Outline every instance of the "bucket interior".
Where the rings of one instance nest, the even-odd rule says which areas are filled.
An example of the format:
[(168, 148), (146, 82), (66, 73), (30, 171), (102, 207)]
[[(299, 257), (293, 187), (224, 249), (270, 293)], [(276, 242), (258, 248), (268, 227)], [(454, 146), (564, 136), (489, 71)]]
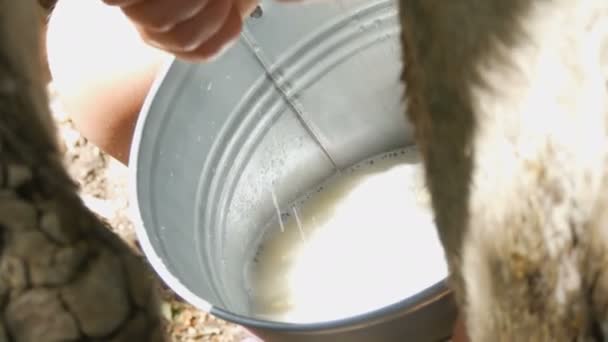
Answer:
[(413, 144), (412, 130), (404, 111), (397, 12), (394, 1), (361, 1), (349, 0), (290, 5), (270, 1), (262, 3), (263, 17), (249, 21), (240, 40), (220, 58), (210, 63), (196, 65), (174, 60), (155, 84), (138, 123), (131, 159), (133, 170), (140, 231), (147, 249), (156, 256), (163, 278), (185, 299), (205, 310), (213, 306), (237, 315), (251, 316), (245, 268), (253, 256), (268, 224), (276, 217), (275, 199), (281, 205), (293, 202), (335, 174), (365, 159)]

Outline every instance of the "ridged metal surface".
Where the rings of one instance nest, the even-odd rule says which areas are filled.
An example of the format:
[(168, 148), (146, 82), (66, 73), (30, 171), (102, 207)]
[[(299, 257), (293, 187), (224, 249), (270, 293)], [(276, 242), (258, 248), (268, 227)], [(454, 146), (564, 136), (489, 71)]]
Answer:
[(263, 16), (250, 19), (239, 42), (222, 57), (211, 63), (199, 65), (173, 61), (156, 83), (138, 123), (132, 155), (134, 194), (137, 204), (138, 232), (144, 249), (159, 274), (186, 300), (219, 316), (251, 327), (271, 340), (306, 341), (399, 341), (403, 340), (430, 341), (447, 336), (454, 314), (454, 307), (442, 281), (417, 296), (375, 312), (335, 322), (301, 325), (259, 321), (250, 315), (244, 270), (275, 211), (270, 190), (274, 191), (279, 203), (291, 202), (341, 169), (374, 155), (412, 144), (412, 131), (404, 116), (402, 100), (403, 88), (399, 81), (401, 67), (396, 8), (392, 1), (343, 0), (291, 5), (268, 1), (262, 2)]

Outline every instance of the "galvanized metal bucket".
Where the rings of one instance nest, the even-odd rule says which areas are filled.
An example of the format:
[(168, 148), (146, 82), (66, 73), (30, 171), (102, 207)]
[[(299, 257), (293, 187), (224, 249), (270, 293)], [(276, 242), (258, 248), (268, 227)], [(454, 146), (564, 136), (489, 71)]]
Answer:
[(341, 320), (311, 324), (291, 324), (259, 320), (251, 315), (243, 270), (274, 211), (268, 188), (273, 185), (278, 202), (284, 203), (294, 200), (335, 173), (369, 157), (397, 148), (412, 145), (412, 130), (404, 115), (400, 79), (401, 63), (395, 2), (385, 0), (345, 0), (341, 1), (322, 1), (292, 5), (269, 1), (262, 3), (262, 15), (248, 22), (240, 40), (220, 58), (206, 64), (190, 64), (174, 60), (168, 63), (149, 94), (137, 125), (130, 161), (137, 232), (143, 249), (156, 271), (169, 286), (190, 303), (219, 317), (245, 326), (267, 341), (438, 341), (449, 337), (455, 317), (455, 307), (443, 280), (413, 296), (379, 310)]

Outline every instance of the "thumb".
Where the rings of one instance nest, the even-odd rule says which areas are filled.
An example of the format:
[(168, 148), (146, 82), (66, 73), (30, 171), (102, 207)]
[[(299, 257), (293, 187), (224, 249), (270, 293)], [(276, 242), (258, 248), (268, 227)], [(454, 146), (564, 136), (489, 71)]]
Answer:
[(236, 0), (235, 5), (241, 15), (241, 18), (245, 19), (246, 18), (254, 11), (259, 2), (258, 0)]

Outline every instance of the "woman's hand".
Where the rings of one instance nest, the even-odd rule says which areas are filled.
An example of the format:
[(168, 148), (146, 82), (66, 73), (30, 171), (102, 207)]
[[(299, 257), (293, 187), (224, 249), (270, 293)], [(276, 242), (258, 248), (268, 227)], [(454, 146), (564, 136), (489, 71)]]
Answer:
[(218, 54), (232, 42), (237, 39), (242, 29), (243, 21), (256, 7), (258, 0), (103, 0), (106, 4), (120, 7), (124, 13), (136, 26), (143, 39), (149, 44), (173, 54), (180, 58), (188, 60), (206, 60)]

